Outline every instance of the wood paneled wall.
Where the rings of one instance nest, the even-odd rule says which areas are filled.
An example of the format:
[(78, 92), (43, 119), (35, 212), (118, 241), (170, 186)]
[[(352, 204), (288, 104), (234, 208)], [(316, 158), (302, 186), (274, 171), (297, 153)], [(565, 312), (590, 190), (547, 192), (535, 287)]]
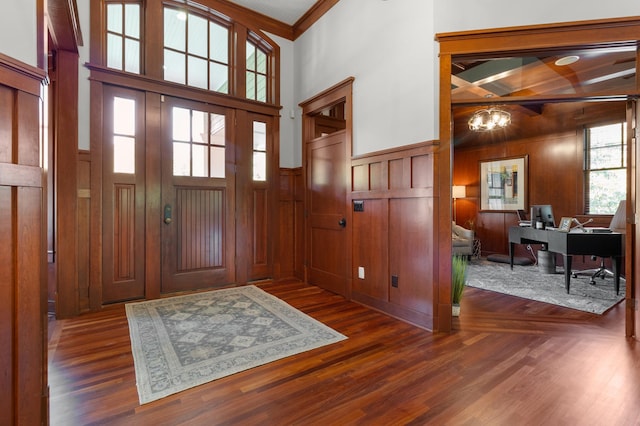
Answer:
[[(436, 285), (434, 263), (434, 251), (437, 232), (434, 226), (434, 177), (435, 147), (430, 144), (421, 144), (364, 156), (351, 160), (352, 190), (349, 197), (351, 201), (362, 205), (362, 211), (353, 211), (353, 259), (351, 273), (352, 283), (351, 299), (428, 329), (434, 329), (434, 298)], [(358, 278), (360, 268), (364, 269), (364, 278)]]
[[(625, 105), (621, 102), (604, 102), (587, 105), (581, 104), (573, 108), (566, 105), (552, 104), (545, 106), (541, 114), (531, 118), (525, 123), (518, 123), (522, 130), (518, 135), (497, 132), (491, 136), (490, 142), (467, 148), (454, 149), (453, 185), (466, 185), (467, 197), (456, 202), (457, 223), (468, 228), (471, 220), (474, 224), (477, 237), (481, 242), (483, 256), (496, 253), (508, 254), (508, 228), (517, 224), (516, 212), (491, 212), (479, 210), (479, 161), (528, 155), (528, 204), (552, 204), (556, 221), (563, 216), (584, 217), (583, 176), (583, 127), (588, 124), (609, 123), (613, 120), (623, 121), (625, 117)], [(610, 217), (595, 217), (594, 225), (608, 225)], [(524, 247), (519, 246), (517, 254), (524, 255)], [(476, 137), (490, 137), (485, 133)]]
[(0, 407), (3, 425), (38, 425), (47, 423), (47, 406), (48, 402), (46, 364), (47, 315), (46, 220), (46, 196), (43, 183), (42, 156), (39, 131), (41, 99), (40, 95), (44, 72), (0, 54), (0, 213), (2, 217), (0, 224)]
[(279, 252), (275, 259), (274, 272), (275, 277), (280, 278), (295, 277), (299, 279), (304, 279), (304, 178), (302, 168), (280, 169), (279, 211)]

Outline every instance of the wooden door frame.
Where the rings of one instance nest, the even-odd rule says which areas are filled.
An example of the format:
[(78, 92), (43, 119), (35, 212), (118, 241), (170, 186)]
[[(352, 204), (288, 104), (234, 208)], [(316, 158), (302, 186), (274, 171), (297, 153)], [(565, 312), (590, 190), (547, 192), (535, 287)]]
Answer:
[[(308, 269), (309, 261), (307, 208), (309, 202), (307, 194), (309, 187), (307, 176), (308, 172), (306, 146), (308, 142), (314, 139), (314, 115), (323, 110), (340, 102), (344, 101), (345, 119), (346, 123), (345, 130), (345, 173), (346, 179), (345, 216), (348, 226), (353, 223), (353, 212), (349, 205), (351, 201), (352, 180), (351, 175), (351, 160), (353, 156), (352, 146), (353, 124), (353, 106), (352, 89), (355, 78), (350, 77), (299, 104), (303, 111), (302, 116), (302, 163), (304, 187), (305, 222), (304, 226), (305, 232), (304, 281), (308, 283)], [(345, 237), (345, 260), (346, 266), (345, 271), (346, 297), (350, 299), (353, 278), (350, 273), (352, 260), (352, 231), (348, 230)]]
[[(451, 65), (453, 56), (481, 54), (485, 55), (492, 54), (502, 56), (530, 50), (537, 50), (614, 45), (619, 43), (640, 40), (640, 17), (627, 17), (614, 19), (585, 21), (460, 32), (435, 35), (440, 45), (439, 117), (440, 137), (439, 175), (438, 179), (440, 202), (436, 210), (439, 214), (438, 248), (441, 253), (451, 253), (451, 185), (453, 168), (451, 78)], [(450, 298), (451, 294), (451, 255), (438, 262), (439, 266), (436, 290), (439, 322), (446, 326), (446, 322), (451, 322)], [(625, 267), (626, 285), (626, 335), (638, 337), (638, 332), (635, 328), (638, 305), (634, 284), (637, 278), (629, 260)], [(636, 235), (636, 217), (640, 209), (635, 193), (630, 186), (627, 193), (627, 235)], [(632, 243), (627, 243), (626, 259), (635, 259), (640, 250), (637, 240)], [(628, 182), (637, 182), (635, 162), (628, 164)], [(640, 77), (636, 71), (636, 92), (630, 96), (640, 95)], [(635, 138), (629, 148), (629, 152), (636, 152)]]

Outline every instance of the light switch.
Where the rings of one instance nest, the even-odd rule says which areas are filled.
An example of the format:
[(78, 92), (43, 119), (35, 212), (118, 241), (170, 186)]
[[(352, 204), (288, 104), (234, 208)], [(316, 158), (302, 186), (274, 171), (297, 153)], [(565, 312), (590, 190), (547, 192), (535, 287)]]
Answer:
[(364, 279), (365, 277), (365, 272), (364, 267), (360, 266), (359, 268), (358, 266), (358, 278), (360, 279)]

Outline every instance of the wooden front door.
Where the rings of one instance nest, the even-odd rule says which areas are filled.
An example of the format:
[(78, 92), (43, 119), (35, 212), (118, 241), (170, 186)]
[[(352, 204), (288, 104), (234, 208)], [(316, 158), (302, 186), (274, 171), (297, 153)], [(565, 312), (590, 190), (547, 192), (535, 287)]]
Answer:
[(347, 243), (347, 229), (350, 225), (347, 220), (345, 161), (345, 131), (341, 130), (331, 134), (321, 136), (307, 143), (307, 262), (308, 282), (344, 296), (348, 293), (346, 281), (349, 268), (346, 255)]
[(234, 230), (235, 202), (234, 154), (228, 141), (232, 140), (229, 110), (209, 105), (166, 98), (162, 105), (163, 138), (161, 150), (162, 189), (161, 205), (162, 277), (161, 292), (165, 293), (214, 287), (235, 281), (235, 235)]

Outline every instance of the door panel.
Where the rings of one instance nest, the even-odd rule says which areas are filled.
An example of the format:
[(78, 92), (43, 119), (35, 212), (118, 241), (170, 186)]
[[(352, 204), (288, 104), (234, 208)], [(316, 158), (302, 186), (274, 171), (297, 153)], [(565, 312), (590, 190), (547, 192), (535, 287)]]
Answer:
[(235, 270), (234, 201), (235, 181), (233, 170), (233, 150), (228, 148), (230, 115), (227, 110), (197, 103), (166, 99), (162, 106), (163, 135), (162, 152), (162, 202), (163, 210), (161, 238), (162, 242), (162, 293), (192, 290), (221, 286), (235, 281)]
[(308, 228), (307, 232), (308, 256), (308, 282), (336, 293), (343, 295), (347, 294), (346, 278), (348, 269), (347, 258), (345, 254), (347, 239), (346, 227), (351, 226), (346, 221), (345, 131), (342, 130), (313, 140), (307, 144), (307, 174)]
[(145, 197), (145, 164), (144, 93), (112, 87), (105, 87), (104, 121), (103, 174), (103, 303), (109, 303), (145, 297), (144, 217)]
[(625, 262), (625, 268), (627, 287), (627, 299), (631, 298), (631, 303), (627, 303), (626, 328), (626, 336), (633, 336), (640, 341), (640, 312), (639, 308), (640, 288), (640, 282), (638, 275), (638, 265), (640, 265), (640, 229), (637, 222), (640, 212), (640, 198), (638, 192), (640, 185), (640, 176), (637, 171), (640, 163), (640, 151), (638, 147), (638, 138), (640, 134), (640, 111), (637, 100), (633, 100), (628, 103), (627, 115), (630, 125), (627, 133), (629, 150), (628, 155), (628, 166), (627, 225), (627, 234), (625, 242), (626, 257)]

